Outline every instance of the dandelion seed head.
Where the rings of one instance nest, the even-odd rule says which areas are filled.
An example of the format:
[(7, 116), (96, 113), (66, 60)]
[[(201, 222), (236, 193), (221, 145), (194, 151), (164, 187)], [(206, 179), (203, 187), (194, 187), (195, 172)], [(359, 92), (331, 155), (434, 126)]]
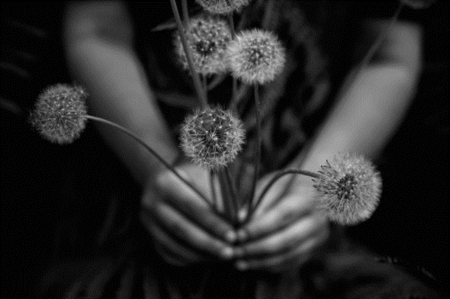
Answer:
[(362, 156), (348, 153), (337, 155), (330, 161), (323, 165), (318, 173), (322, 175), (320, 179), (314, 179), (315, 187), (319, 193), (320, 206), (327, 214), (330, 220), (343, 225), (354, 225), (366, 220), (371, 217), (378, 205), (381, 192), (382, 183), (381, 178), (372, 163)]
[[(221, 73), (227, 71), (227, 65), (224, 57), (226, 48), (229, 42), (232, 38), (230, 29), (227, 23), (221, 19), (205, 15), (190, 19), (189, 25), (185, 32), (187, 43), (190, 50), (196, 71), (205, 75)], [(181, 64), (184, 69), (189, 69), (189, 67), (183, 46), (178, 31), (174, 39), (175, 50)]]
[(276, 36), (272, 32), (257, 29), (246, 31), (241, 31), (229, 45), (226, 53), (226, 57), (233, 76), (248, 84), (258, 83), (264, 84), (273, 80), (282, 71), (285, 61), (285, 50)]
[(196, 0), (196, 2), (200, 4), (205, 10), (213, 14), (228, 14), (236, 11), (240, 11), (242, 7), (243, 7), (249, 4), (250, 0)]
[(207, 108), (202, 110), (197, 110), (186, 118), (182, 127), (180, 137), (182, 150), (186, 155), (192, 159), (193, 163), (201, 165), (212, 170), (218, 170), (226, 166), (233, 161), (241, 149), (244, 142), (244, 132), (241, 121), (232, 115), (230, 111), (219, 108)]
[(54, 143), (65, 144), (71, 143), (80, 136), (86, 125), (87, 119), (87, 110), (85, 102), (87, 94), (83, 88), (79, 86), (73, 86), (65, 84), (57, 84), (46, 89), (39, 95), (34, 108), (30, 115), (30, 121), (33, 127), (46, 139)]

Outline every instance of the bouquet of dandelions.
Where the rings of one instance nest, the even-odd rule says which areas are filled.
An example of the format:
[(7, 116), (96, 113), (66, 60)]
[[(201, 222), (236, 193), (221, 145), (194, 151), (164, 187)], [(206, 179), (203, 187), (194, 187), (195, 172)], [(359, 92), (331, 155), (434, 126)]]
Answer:
[[(316, 172), (299, 169), (290, 169), (281, 171), (270, 180), (258, 197), (254, 199), (256, 182), (259, 178), (261, 149), (259, 86), (274, 80), (284, 67), (285, 53), (283, 46), (274, 33), (258, 29), (236, 31), (233, 21), (233, 14), (239, 11), (249, 4), (250, 0), (196, 0), (205, 10), (204, 14), (191, 18), (188, 13), (187, 2), (183, 1), (181, 18), (175, 0), (170, 0), (178, 31), (174, 39), (175, 49), (182, 65), (191, 75), (200, 107), (187, 116), (181, 128), (180, 146), (185, 155), (194, 163), (202, 166), (218, 177), (224, 197), (224, 203), (228, 208), (224, 216), (237, 227), (250, 220), (254, 212), (272, 186), (283, 176), (293, 174), (311, 176), (317, 192), (317, 207), (325, 211), (330, 220), (341, 225), (353, 225), (368, 219), (372, 215), (378, 204), (381, 191), (381, 179), (373, 164), (362, 156), (354, 153), (338, 153), (331, 161), (325, 161), (321, 169)], [(87, 120), (97, 121), (116, 128), (130, 136), (144, 147), (183, 182), (207, 202), (215, 212), (220, 213), (215, 200), (208, 198), (172, 166), (163, 159), (147, 144), (131, 131), (113, 122), (88, 114), (85, 101), (89, 94), (80, 86), (64, 84), (58, 84), (48, 88), (40, 94), (30, 118), (32, 124), (42, 136), (52, 142), (63, 144), (71, 143), (80, 136), (86, 125)], [(238, 83), (253, 86), (255, 111), (257, 144), (251, 190), (251, 194), (244, 202), (238, 202), (236, 198), (237, 190), (228, 166), (237, 159), (245, 141), (245, 129), (236, 112), (237, 90)], [(225, 74), (232, 75), (233, 84), (232, 97), (227, 108), (209, 105), (207, 97), (207, 77)], [(430, 1), (420, 1), (402, 0), (391, 21), (391, 25), (395, 23), (402, 8), (407, 5), (413, 8), (424, 8), (430, 5)], [(364, 68), (379, 46), (390, 27), (389, 25), (374, 43), (361, 63), (359, 69)], [(245, 220), (237, 214), (246, 208)]]

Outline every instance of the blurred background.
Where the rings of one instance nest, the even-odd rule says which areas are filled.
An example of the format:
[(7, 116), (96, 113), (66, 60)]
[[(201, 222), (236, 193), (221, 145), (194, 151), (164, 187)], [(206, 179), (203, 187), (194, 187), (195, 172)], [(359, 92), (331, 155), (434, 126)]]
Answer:
[[(61, 21), (64, 4), (56, 2), (49, 3), (1, 2), (0, 111), (1, 115), (0, 134), (1, 266), (1, 297), (27, 297), (34, 292), (35, 285), (55, 256), (81, 257), (93, 254), (91, 249), (100, 241), (94, 236), (100, 230), (99, 225), (107, 212), (105, 208), (115, 194), (125, 194), (130, 197), (138, 192), (128, 173), (101, 140), (93, 126), (89, 126), (81, 139), (69, 146), (59, 146), (45, 141), (32, 130), (27, 118), (37, 96), (47, 85), (71, 82), (64, 59), (61, 41)], [(368, 246), (381, 255), (395, 257), (409, 264), (426, 269), (447, 289), (448, 275), (448, 185), (449, 175), (448, 152), (449, 125), (448, 120), (448, 3), (438, 2), (426, 10), (418, 11), (425, 32), (424, 57), (425, 65), (418, 92), (406, 119), (388, 147), (378, 167), (384, 179), (383, 197), (378, 209), (370, 220), (348, 230), (351, 238)], [(136, 197), (126, 205), (120, 207), (131, 211), (139, 206)], [(115, 184), (120, 180), (125, 184)]]

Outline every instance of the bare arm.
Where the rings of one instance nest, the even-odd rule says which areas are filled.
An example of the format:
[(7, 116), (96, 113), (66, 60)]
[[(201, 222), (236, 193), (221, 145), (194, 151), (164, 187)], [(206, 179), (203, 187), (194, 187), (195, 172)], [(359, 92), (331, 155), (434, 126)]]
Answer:
[[(68, 5), (65, 26), (65, 39), (68, 61), (71, 72), (75, 79), (86, 87), (91, 95), (89, 102), (91, 113), (115, 122), (124, 126), (137, 134), (170, 163), (174, 160), (177, 154), (177, 148), (174, 141), (155, 102), (155, 98), (146, 81), (143, 69), (132, 48), (133, 40), (133, 31), (132, 24), (125, 7), (119, 2), (74, 2)], [(143, 184), (163, 166), (138, 144), (125, 135), (103, 125), (97, 127), (108, 143), (128, 167), (138, 182)]]
[[(124, 6), (119, 2), (82, 2), (70, 4), (67, 12), (65, 29), (67, 56), (74, 78), (87, 87), (92, 96), (90, 105), (94, 114), (122, 125), (137, 134), (168, 162), (172, 164), (178, 153), (176, 145), (155, 102), (154, 96), (145, 79), (143, 70), (132, 48), (133, 36), (132, 24)], [(156, 248), (167, 262), (180, 266), (210, 259), (231, 259), (232, 250), (229, 244), (235, 238), (232, 226), (216, 215), (202, 199), (188, 188), (175, 176), (132, 139), (118, 131), (99, 125), (99, 129), (107, 142), (115, 151), (143, 187), (140, 218), (142, 223), (154, 240)], [(206, 184), (209, 180), (206, 171), (193, 166), (184, 166), (177, 170), (191, 179), (204, 194), (210, 191)]]
[[(343, 91), (334, 108), (318, 133), (302, 167), (311, 170), (318, 170), (325, 160), (331, 158), (336, 152), (355, 152), (373, 159), (377, 156), (396, 131), (404, 116), (415, 93), (417, 84), (421, 71), (421, 31), (419, 27), (413, 24), (397, 23), (392, 29), (374, 58), (356, 77), (353, 83), (349, 84), (347, 89)], [(386, 21), (374, 21), (367, 24), (368, 41), (372, 41), (386, 25)]]
[[(301, 168), (316, 172), (324, 162), (339, 152), (354, 152), (373, 158), (381, 152), (400, 124), (414, 95), (421, 68), (421, 30), (414, 25), (398, 24), (389, 34), (373, 61), (355, 76), (355, 80), (348, 84), (319, 131), (303, 161)], [(280, 271), (300, 264), (311, 256), (327, 237), (329, 232), (326, 218), (314, 208), (315, 197), (311, 177), (295, 176), (295, 181), (288, 193), (284, 193), (289, 177), (278, 181), (264, 199), (258, 208), (252, 221), (238, 231), (239, 238), (244, 244), (236, 250), (238, 258), (236, 266), (241, 269), (267, 269), (271, 271)], [(369, 37), (375, 37), (386, 23), (376, 22), (368, 24)], [(300, 158), (291, 165), (295, 168), (299, 163)], [(267, 178), (263, 178), (260, 185), (264, 186)], [(281, 194), (285, 194), (280, 201), (276, 201)]]

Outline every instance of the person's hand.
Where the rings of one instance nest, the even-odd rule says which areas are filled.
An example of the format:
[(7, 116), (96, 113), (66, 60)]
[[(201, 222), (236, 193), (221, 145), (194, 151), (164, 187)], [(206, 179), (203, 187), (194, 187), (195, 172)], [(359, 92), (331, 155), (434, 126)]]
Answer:
[[(173, 265), (182, 266), (200, 262), (226, 260), (232, 258), (233, 252), (232, 244), (236, 239), (236, 235), (232, 226), (209, 206), (203, 199), (185, 184), (169, 170), (165, 170), (152, 180), (145, 189), (142, 197), (141, 220), (153, 238), (156, 249), (165, 261)], [(211, 199), (210, 181), (208, 171), (192, 165), (186, 165), (176, 168), (179, 172), (196, 186), (204, 194)]]
[[(237, 231), (239, 244), (235, 249), (236, 267), (241, 270), (254, 269), (261, 269), (273, 272), (279, 272), (297, 267), (311, 257), (315, 250), (326, 241), (329, 235), (329, 223), (325, 216), (315, 208), (314, 190), (313, 183), (309, 177), (297, 178), (292, 186), (288, 187), (289, 175), (277, 181), (268, 192), (248, 222)], [(274, 174), (270, 174), (258, 182), (257, 196)]]

